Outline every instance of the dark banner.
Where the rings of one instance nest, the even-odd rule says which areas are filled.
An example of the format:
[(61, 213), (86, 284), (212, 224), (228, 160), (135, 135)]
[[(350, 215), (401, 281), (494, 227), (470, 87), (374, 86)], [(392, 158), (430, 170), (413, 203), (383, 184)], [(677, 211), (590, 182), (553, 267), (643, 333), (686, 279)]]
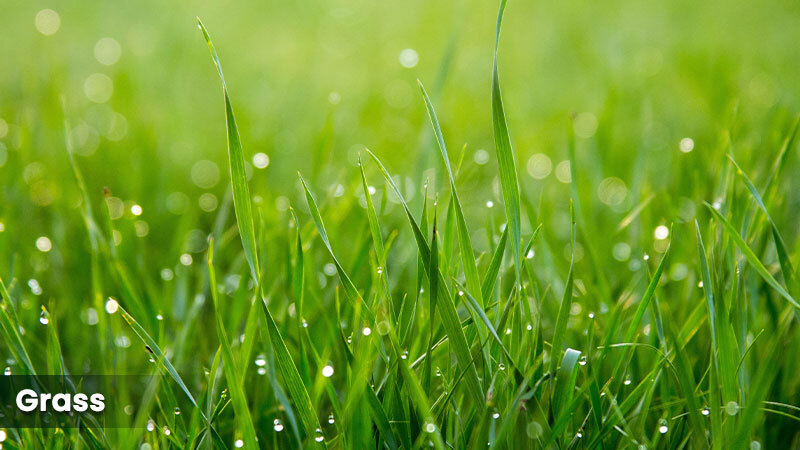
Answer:
[(143, 422), (135, 420), (143, 393), (153, 388), (161, 381), (161, 377), (150, 375), (130, 375), (114, 376), (110, 375), (52, 376), (9, 375), (0, 377), (0, 428), (52, 428), (94, 427), (109, 428), (145, 426)]

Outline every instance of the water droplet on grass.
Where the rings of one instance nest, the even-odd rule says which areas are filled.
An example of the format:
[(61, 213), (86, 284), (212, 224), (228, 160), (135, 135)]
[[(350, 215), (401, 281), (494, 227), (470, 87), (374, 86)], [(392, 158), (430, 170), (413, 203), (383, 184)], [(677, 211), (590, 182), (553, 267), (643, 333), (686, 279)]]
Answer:
[(284, 427), (280, 420), (278, 419), (274, 419), (273, 423), (273, 427), (274, 431), (279, 432), (283, 431)]

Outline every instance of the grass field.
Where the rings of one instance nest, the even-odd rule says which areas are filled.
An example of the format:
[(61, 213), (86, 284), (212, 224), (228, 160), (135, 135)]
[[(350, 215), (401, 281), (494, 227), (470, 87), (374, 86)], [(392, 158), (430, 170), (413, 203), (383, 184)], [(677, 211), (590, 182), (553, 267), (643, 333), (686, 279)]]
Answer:
[(0, 328), (6, 375), (66, 375), (77, 384), (84, 375), (162, 374), (141, 391), (121, 377), (108, 411), (121, 428), (84, 421), (81, 428), (3, 428), (0, 448), (590, 448), (800, 448), (800, 137), (800, 7), (782, 0), (736, 5), (721, 1), (654, 4), (619, 0), (601, 4), (522, 2), (405, 2), (395, 5), (345, 0), (303, 3), (166, 5), (152, 1), (128, 5), (17, 3), (3, 8), (0, 84)]

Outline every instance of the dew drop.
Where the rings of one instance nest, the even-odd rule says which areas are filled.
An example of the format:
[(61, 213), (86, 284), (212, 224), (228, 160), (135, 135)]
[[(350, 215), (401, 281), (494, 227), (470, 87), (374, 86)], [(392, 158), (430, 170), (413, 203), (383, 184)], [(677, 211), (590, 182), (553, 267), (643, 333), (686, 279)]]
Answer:
[(401, 359), (405, 360), (406, 359), (408, 358), (408, 354), (409, 354), (408, 350), (404, 350), (403, 354), (401, 355)]
[(376, 271), (378, 275), (381, 275), (383, 273), (383, 269), (380, 267), (378, 267)]
[(441, 377), (441, 372), (439, 367), (437, 367), (435, 372), (435, 376), (437, 377)]
[(335, 419), (333, 414), (330, 414), (328, 417), (328, 422), (329, 424), (333, 424), (335, 423)]
[(314, 439), (317, 442), (323, 442), (324, 440), (324, 436), (321, 429), (317, 428), (315, 431), (315, 435), (316, 435)]
[(425, 427), (426, 432), (430, 433), (434, 433), (436, 430), (436, 425), (430, 422), (426, 424)]
[(181, 411), (179, 407), (175, 407), (174, 410), (174, 414), (177, 416), (181, 414)]
[(334, 369), (331, 365), (327, 365), (323, 367), (321, 372), (324, 377), (329, 378), (334, 374)]
[(48, 325), (49, 323), (49, 313), (42, 306), (42, 311), (41, 311), (39, 320), (42, 325)]
[(371, 333), (372, 332), (370, 328), (368, 327), (364, 327), (362, 331), (362, 334), (365, 336), (369, 336)]
[(498, 365), (498, 369), (502, 371), (506, 370), (505, 369), (505, 365), (503, 363), (499, 363)]
[(701, 414), (705, 416), (708, 416), (710, 413), (710, 411), (708, 407), (704, 407), (701, 411)]
[(729, 401), (725, 406), (725, 411), (728, 415), (733, 416), (734, 416), (738, 413), (739, 407), (738, 403), (734, 401)]
[(579, 361), (579, 365), (584, 366), (587, 364), (587, 359), (585, 355), (581, 357)]
[(532, 328), (532, 324), (528, 323), (526, 326), (527, 331), (532, 331), (533, 327)]
[(163, 428), (163, 431), (166, 436), (169, 436), (171, 433), (170, 429), (165, 425)]
[(237, 448), (242, 448), (244, 445), (244, 441), (241, 439), (237, 439), (234, 443), (234, 447)]
[(301, 324), (303, 328), (307, 328), (308, 327), (308, 323), (307, 322), (304, 318), (301, 320)]
[(155, 423), (151, 420), (147, 423), (146, 427), (147, 431), (151, 432), (155, 430)]
[(10, 376), (12, 373), (11, 368), (7, 366), (4, 371), (4, 375), (6, 376)]
[(274, 431), (279, 432), (283, 431), (284, 427), (280, 420), (278, 419), (274, 419), (273, 423), (273, 427)]
[(666, 434), (668, 431), (668, 424), (667, 420), (663, 419), (659, 419), (659, 425), (658, 432), (662, 434)]
[(493, 420), (494, 419), (498, 419), (500, 416), (499, 412), (497, 412), (496, 409), (492, 415)]

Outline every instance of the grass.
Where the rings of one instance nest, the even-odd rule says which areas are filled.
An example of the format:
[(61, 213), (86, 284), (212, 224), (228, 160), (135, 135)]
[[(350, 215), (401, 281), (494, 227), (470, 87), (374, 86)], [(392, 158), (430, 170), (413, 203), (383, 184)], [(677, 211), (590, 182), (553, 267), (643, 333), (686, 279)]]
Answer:
[[(551, 116), (544, 139), (532, 145), (527, 98), (519, 81), (501, 87), (500, 70), (534, 77), (549, 68), (529, 68), (512, 61), (522, 53), (508, 28), (529, 11), (510, 5), (503, 36), (511, 39), (509, 57), (500, 39), (507, 1), (501, 0), (494, 30), (491, 76), (482, 83), (484, 112), (478, 119), (456, 107), (461, 86), (454, 63), (457, 34), (448, 43), (429, 96), (421, 70), (411, 108), (419, 126), (395, 148), (379, 139), (351, 154), (358, 124), (344, 130), (331, 109), (309, 150), (270, 151), (269, 179), (248, 134), (255, 125), (246, 95), (229, 89), (208, 30), (197, 20), (222, 84), (222, 103), (200, 63), (195, 70), (216, 98), (217, 120), (196, 120), (197, 136), (213, 137), (214, 161), (228, 161), (217, 175), (207, 164), (188, 168), (144, 148), (128, 169), (154, 186), (131, 188), (122, 167), (108, 169), (124, 178), (101, 190), (97, 157), (85, 152), (84, 107), (63, 96), (56, 106), (15, 104), (1, 137), (3, 189), (0, 193), (0, 349), (11, 373), (35, 379), (58, 374), (77, 384), (83, 374), (157, 374), (142, 391), (120, 377), (119, 394), (108, 410), (123, 427), (110, 427), (81, 416), (82, 428), (5, 428), (4, 448), (482, 448), (793, 448), (800, 445), (797, 371), (800, 316), (797, 106), (791, 86), (758, 120), (758, 102), (733, 103), (737, 90), (714, 92), (697, 76), (719, 117), (703, 119), (702, 138), (667, 141), (655, 107), (639, 105), (649, 88), (627, 91), (611, 82), (601, 112)], [(40, 110), (64, 138), (47, 164), (26, 153), (46, 134), (25, 117)], [(157, 177), (189, 176), (200, 189), (197, 206)], [(493, 154), (464, 141), (465, 125), (483, 130), (478, 142), (496, 148)], [(228, 50), (219, 54), (232, 65), (247, 55)], [(124, 144), (147, 146), (148, 138), (134, 133)], [(381, 120), (364, 119), (368, 130)]]

